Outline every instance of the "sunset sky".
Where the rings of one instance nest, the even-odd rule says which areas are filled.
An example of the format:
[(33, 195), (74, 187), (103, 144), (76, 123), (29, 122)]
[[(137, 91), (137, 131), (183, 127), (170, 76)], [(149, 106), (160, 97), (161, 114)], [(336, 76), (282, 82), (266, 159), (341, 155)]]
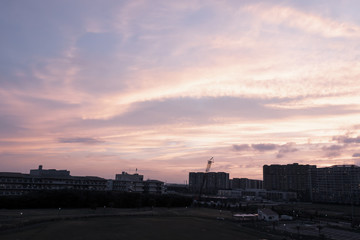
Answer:
[(133, 174), (136, 169), (147, 178), (183, 184), (191, 171), (204, 171), (208, 159), (214, 157), (213, 171), (224, 171), (230, 173), (230, 178), (239, 177), (262, 179), (262, 165), (267, 164), (315, 164), (320, 167), (338, 164), (360, 164), (360, 1), (332, 1), (328, 0), (310, 1), (256, 1), (252, 0), (216, 1), (146, 1), (28, 0), (2, 0), (0, 5), (0, 170), (26, 173), (42, 164), (45, 168), (66, 169), (76, 176), (92, 175), (111, 179), (123, 170)]

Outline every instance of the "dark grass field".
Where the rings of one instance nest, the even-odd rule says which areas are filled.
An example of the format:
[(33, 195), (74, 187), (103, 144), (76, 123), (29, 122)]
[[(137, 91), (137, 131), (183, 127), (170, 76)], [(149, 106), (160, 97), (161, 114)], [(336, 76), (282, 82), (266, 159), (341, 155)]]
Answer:
[(0, 233), (0, 240), (22, 240), (26, 239), (47, 240), (60, 240), (64, 239), (68, 240), (115, 239), (129, 239), (133, 240), (148, 239), (168, 240), (187, 239), (226, 240), (230, 239), (245, 240), (271, 239), (264, 234), (244, 228), (233, 222), (219, 220), (194, 217), (178, 216), (141, 216), (122, 216), (120, 217), (107, 217), (89, 218), (73, 220), (64, 220), (53, 222), (47, 222), (5, 232)]
[[(230, 239), (247, 240), (274, 239), (272, 240), (284, 239), (283, 229), (279, 232), (273, 232), (261, 222), (256, 223), (257, 229), (251, 223), (243, 226), (234, 219), (231, 211), (205, 208), (147, 208), (129, 209), (107, 208), (87, 209), (17, 209), (9, 210), (0, 208), (0, 240), (12, 239), (16, 240), (31, 239), (41, 240), (76, 239), (129, 239), (133, 240), (142, 239), (204, 239), (209, 240), (214, 239), (225, 240)], [(279, 208), (287, 210), (297, 209), (303, 211), (317, 211), (321, 218), (327, 213), (328, 221), (342, 214), (349, 215), (353, 208), (357, 214), (359, 209), (349, 206), (302, 204), (290, 205), (280, 205)], [(310, 237), (305, 239), (314, 239)]]

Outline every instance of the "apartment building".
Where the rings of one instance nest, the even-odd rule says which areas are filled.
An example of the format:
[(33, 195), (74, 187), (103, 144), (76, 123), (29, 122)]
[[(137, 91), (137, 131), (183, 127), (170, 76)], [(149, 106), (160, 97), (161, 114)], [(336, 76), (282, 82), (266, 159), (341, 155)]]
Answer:
[(317, 168), (315, 172), (316, 178), (314, 185), (313, 201), (318, 202), (338, 203), (353, 204), (360, 204), (360, 167), (353, 165), (334, 165), (336, 166), (321, 168)]
[(234, 178), (230, 180), (230, 183), (231, 189), (263, 189), (263, 182), (262, 180), (258, 180), (245, 178)]
[(295, 192), (300, 200), (309, 201), (312, 199), (313, 184), (314, 178), (313, 172), (316, 167), (315, 165), (301, 165), (297, 163), (292, 164), (282, 165), (263, 165), (263, 181), (264, 189), (269, 191), (273, 190)]
[(211, 172), (207, 173), (201, 172), (190, 172), (189, 175), (189, 188), (191, 192), (198, 193), (200, 192), (201, 187), (203, 187), (202, 192), (204, 193), (211, 194), (215, 194), (219, 191), (217, 190), (225, 189), (229, 189), (230, 187), (229, 173), (221, 172)]
[(360, 167), (353, 165), (337, 165), (329, 167), (318, 168), (314, 165), (301, 165), (294, 163), (295, 164), (281, 165), (263, 165), (264, 188), (267, 190), (288, 191), (292, 191), (297, 193), (298, 200), (329, 203), (350, 204), (360, 204)]

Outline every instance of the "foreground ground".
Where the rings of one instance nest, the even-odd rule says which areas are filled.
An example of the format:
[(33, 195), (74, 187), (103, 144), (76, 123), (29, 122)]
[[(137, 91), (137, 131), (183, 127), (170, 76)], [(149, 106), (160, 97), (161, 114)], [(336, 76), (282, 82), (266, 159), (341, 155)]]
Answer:
[[(157, 208), (123, 209), (109, 208), (85, 209), (38, 209), (0, 210), (0, 239), (4, 240), (9, 239), (34, 239), (38, 240), (47, 239), (57, 240), (64, 239), (118, 239), (122, 238), (135, 240), (140, 239), (184, 239), (188, 238), (195, 239), (223, 239), (256, 240), (265, 239), (269, 240), (298, 239), (317, 239), (358, 240), (360, 232), (341, 222), (337, 218), (338, 214), (329, 217), (336, 209), (331, 206), (323, 206), (315, 208), (319, 212), (317, 218), (312, 221), (301, 218), (291, 221), (283, 221), (273, 224), (260, 221), (241, 222), (233, 217), (233, 212), (206, 208)], [(297, 205), (297, 212), (304, 212), (307, 208)], [(329, 214), (327, 218), (322, 217), (324, 213)], [(285, 211), (287, 206), (280, 206)], [(310, 211), (315, 209), (309, 206)]]
[(263, 234), (251, 232), (240, 227), (235, 224), (229, 224), (224, 221), (190, 217), (161, 217), (157, 216), (151, 217), (136, 217), (130, 216), (128, 217), (114, 217), (82, 219), (45, 223), (39, 224), (35, 226), (17, 231), (8, 232), (0, 235), (1, 240), (14, 239), (38, 239), (36, 240), (47, 239), (57, 240), (64, 239), (70, 240), (91, 239), (130, 239), (134, 240), (141, 239), (170, 239), (174, 240), (181, 239), (196, 239), (219, 240), (235, 239), (254, 240), (263, 239), (267, 236)]
[[(0, 240), (15, 239), (21, 240), (26, 239), (33, 239), (40, 240), (45, 239), (58, 240), (65, 239), (69, 240), (94, 239), (130, 239), (134, 240), (147, 239), (170, 239), (174, 240), (181, 239), (197, 239), (218, 240), (237, 239), (241, 240), (280, 239), (276, 237), (250, 229), (242, 227), (236, 222), (228, 221), (231, 216), (230, 212), (222, 212), (211, 210), (193, 210), (177, 209), (137, 210), (118, 210), (117, 215), (99, 216), (93, 211), (93, 218), (88, 214), (72, 218), (69, 211), (66, 216), (65, 213), (48, 218), (55, 213), (48, 209), (48, 212), (40, 210), (32, 210), (33, 216), (38, 215), (35, 219), (39, 223), (30, 223), (6, 230), (0, 231)], [(75, 216), (76, 210), (72, 210), (72, 216)], [(24, 217), (25, 213), (23, 213), (20, 219)], [(38, 221), (42, 217), (44, 221)], [(44, 220), (48, 215), (47, 221)]]

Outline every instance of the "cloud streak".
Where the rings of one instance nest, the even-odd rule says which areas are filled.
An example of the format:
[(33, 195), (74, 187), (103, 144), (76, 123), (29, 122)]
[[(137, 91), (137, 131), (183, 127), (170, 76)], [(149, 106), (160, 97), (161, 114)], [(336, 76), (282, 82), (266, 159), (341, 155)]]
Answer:
[(84, 137), (75, 137), (73, 138), (59, 138), (58, 141), (60, 143), (75, 143), (90, 144), (98, 144), (103, 143), (105, 142), (94, 138)]
[(243, 144), (239, 145), (236, 144), (232, 145), (233, 150), (236, 151), (245, 151), (251, 149), (249, 145), (247, 144)]
[(350, 144), (353, 143), (360, 143), (360, 138), (359, 136), (355, 137), (341, 136), (337, 137), (334, 137), (334, 140), (336, 140), (340, 143)]
[(316, 14), (303, 12), (298, 10), (291, 7), (281, 6), (273, 6), (266, 4), (258, 4), (244, 8), (248, 11), (260, 17), (263, 21), (277, 25), (281, 24), (285, 25), (313, 34), (317, 34), (322, 36), (331, 38), (335, 37), (360, 38), (360, 28), (358, 25), (346, 22), (340, 22), (332, 19), (326, 18)]
[(273, 144), (265, 144), (261, 143), (259, 144), (253, 144), (251, 145), (253, 149), (254, 149), (261, 152), (267, 151), (271, 151), (276, 149), (277, 147), (277, 145)]
[(300, 149), (295, 148), (294, 145), (296, 144), (292, 143), (288, 143), (283, 145), (281, 145), (277, 155), (275, 156), (278, 158), (282, 158), (289, 153), (294, 153), (298, 151)]

